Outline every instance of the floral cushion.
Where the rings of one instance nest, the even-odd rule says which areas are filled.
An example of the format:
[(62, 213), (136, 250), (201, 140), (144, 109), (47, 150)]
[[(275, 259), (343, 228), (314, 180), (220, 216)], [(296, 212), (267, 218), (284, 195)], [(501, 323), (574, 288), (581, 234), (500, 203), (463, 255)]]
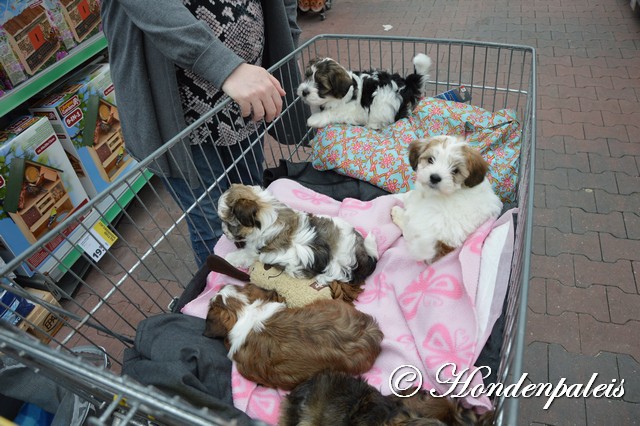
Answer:
[(360, 126), (342, 125), (331, 125), (319, 130), (312, 143), (312, 165), (319, 170), (333, 170), (348, 176), (367, 181), (392, 193), (409, 191), (413, 186), (414, 173), (408, 162), (408, 144), (415, 139), (444, 134), (465, 136), (469, 144), (477, 148), (490, 165), (488, 178), (496, 192), (504, 203), (513, 203), (516, 199), (516, 194), (520, 149), (521, 129), (514, 110), (506, 109), (493, 112), (471, 105), (432, 98), (425, 98), (416, 107), (410, 117), (403, 119), (380, 131), (372, 130)]

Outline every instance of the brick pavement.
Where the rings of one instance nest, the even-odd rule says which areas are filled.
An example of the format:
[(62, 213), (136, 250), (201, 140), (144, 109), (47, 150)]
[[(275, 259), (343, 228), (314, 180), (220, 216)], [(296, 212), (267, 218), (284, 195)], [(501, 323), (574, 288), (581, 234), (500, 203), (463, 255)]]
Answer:
[(617, 399), (575, 398), (558, 399), (548, 410), (543, 410), (544, 400), (521, 400), (520, 424), (631, 425), (640, 422), (640, 135), (640, 17), (632, 14), (628, 0), (601, 1), (591, 0), (535, 0), (531, 1), (477, 0), (335, 0), (324, 21), (314, 14), (300, 14), (303, 40), (322, 33), (341, 33), (466, 39), (529, 45), (537, 48), (538, 70), (537, 149), (531, 277), (528, 304), (524, 369), (534, 383), (567, 379), (567, 383), (586, 383), (591, 374), (599, 373), (599, 384), (625, 379), (625, 395)]

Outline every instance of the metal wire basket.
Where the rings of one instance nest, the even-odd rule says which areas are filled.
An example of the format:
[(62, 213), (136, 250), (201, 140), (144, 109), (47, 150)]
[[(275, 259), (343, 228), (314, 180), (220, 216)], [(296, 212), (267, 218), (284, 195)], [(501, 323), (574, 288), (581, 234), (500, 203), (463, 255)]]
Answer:
[[(91, 400), (97, 408), (92, 424), (104, 424), (118, 412), (120, 424), (135, 424), (134, 417), (142, 413), (143, 418), (166, 424), (225, 424), (213, 411), (194, 407), (184, 400), (167, 395), (120, 376), (123, 350), (132, 345), (138, 323), (143, 319), (168, 311), (198, 270), (194, 262), (187, 229), (188, 213), (199, 208), (202, 201), (208, 198), (215, 199), (239, 163), (252, 164), (263, 160), (262, 166), (276, 166), (280, 160), (308, 161), (314, 131), (305, 126), (305, 108), (295, 93), (299, 80), (295, 78), (311, 59), (320, 56), (332, 57), (350, 69), (385, 69), (402, 74), (412, 71), (411, 60), (416, 53), (425, 52), (435, 60), (430, 79), (434, 94), (462, 86), (472, 93), (473, 104), (488, 110), (513, 108), (522, 126), (520, 169), (517, 196), (518, 213), (513, 260), (506, 307), (501, 358), (498, 380), (507, 385), (522, 375), (533, 206), (533, 174), (535, 134), (536, 63), (534, 50), (530, 47), (456, 40), (335, 35), (321, 35), (308, 41), (270, 70), (287, 91), (283, 113), (274, 122), (261, 126), (257, 136), (247, 140), (243, 153), (222, 173), (215, 176), (215, 183), (184, 213), (174, 202), (168, 188), (148, 170), (157, 170), (161, 161), (189, 141), (189, 135), (208, 123), (224, 119), (226, 103), (211, 111), (119, 179), (110, 190), (103, 192), (78, 211), (66, 218), (56, 230), (75, 225), (87, 235), (110, 231), (116, 239), (97, 238), (92, 247), (100, 253), (88, 252), (87, 248), (61, 231), (53, 230), (30, 250), (15, 257), (0, 272), (0, 287), (24, 297), (47, 311), (58, 326), (51, 329), (18, 314), (24, 330), (48, 344), (29, 338), (14, 328), (0, 328), (0, 351), (57, 380), (75, 393)], [(27, 278), (13, 275), (38, 250), (45, 250), (56, 264), (59, 273), (55, 276), (40, 274)], [(103, 349), (111, 364), (111, 370), (95, 367), (74, 355), (72, 349), (80, 344)], [(518, 399), (496, 398), (496, 424), (518, 424)], [(47, 250), (45, 242), (61, 238), (72, 246), (71, 254)], [(56, 300), (47, 300), (26, 290), (31, 286), (41, 287), (52, 293)], [(113, 205), (119, 209), (102, 209), (102, 205)], [(219, 152), (230, 149), (221, 145)]]

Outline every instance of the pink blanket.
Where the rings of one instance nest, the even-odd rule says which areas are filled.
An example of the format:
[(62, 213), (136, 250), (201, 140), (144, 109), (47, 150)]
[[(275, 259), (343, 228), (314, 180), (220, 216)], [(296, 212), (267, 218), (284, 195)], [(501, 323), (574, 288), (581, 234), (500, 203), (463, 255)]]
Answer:
[[(268, 189), (279, 199), (294, 209), (314, 213), (340, 217), (350, 222), (364, 235), (372, 232), (376, 237), (380, 258), (374, 274), (367, 279), (363, 292), (355, 303), (357, 308), (376, 317), (385, 336), (382, 345), (382, 351), (371, 370), (363, 376), (384, 394), (391, 394), (390, 380), (393, 372), (403, 365), (411, 365), (419, 370), (423, 377), (422, 387), (444, 393), (449, 391), (450, 384), (437, 382), (452, 376), (452, 368), (445, 368), (436, 376), (444, 364), (455, 363), (458, 372), (465, 368), (472, 368), (492, 329), (494, 323), (501, 313), (509, 275), (513, 245), (513, 211), (508, 212), (496, 221), (486, 223), (470, 236), (464, 246), (429, 266), (411, 259), (407, 252), (400, 230), (390, 219), (391, 207), (402, 203), (392, 195), (380, 197), (370, 202), (348, 199), (340, 202), (307, 189), (292, 181), (280, 179), (274, 182)], [(256, 385), (239, 375), (234, 364), (232, 381), (234, 404), (250, 416), (275, 425), (278, 420), (280, 402), (285, 392)], [(183, 313), (205, 318), (209, 300), (223, 284), (236, 282), (222, 274), (210, 273), (205, 291), (182, 309)], [(483, 411), (492, 407), (489, 399), (482, 395), (476, 398), (469, 396), (465, 397), (466, 403)], [(216, 253), (223, 256), (236, 248), (223, 237), (216, 247)], [(478, 373), (473, 379), (471, 386), (482, 383), (482, 378)]]

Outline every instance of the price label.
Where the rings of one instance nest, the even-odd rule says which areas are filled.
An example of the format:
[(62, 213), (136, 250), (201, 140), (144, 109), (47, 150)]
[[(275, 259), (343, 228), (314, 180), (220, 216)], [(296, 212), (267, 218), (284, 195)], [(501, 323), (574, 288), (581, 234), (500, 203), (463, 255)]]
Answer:
[(111, 246), (115, 243), (117, 237), (102, 221), (98, 221), (80, 241), (78, 244), (84, 251), (88, 255), (96, 262), (100, 260)]

